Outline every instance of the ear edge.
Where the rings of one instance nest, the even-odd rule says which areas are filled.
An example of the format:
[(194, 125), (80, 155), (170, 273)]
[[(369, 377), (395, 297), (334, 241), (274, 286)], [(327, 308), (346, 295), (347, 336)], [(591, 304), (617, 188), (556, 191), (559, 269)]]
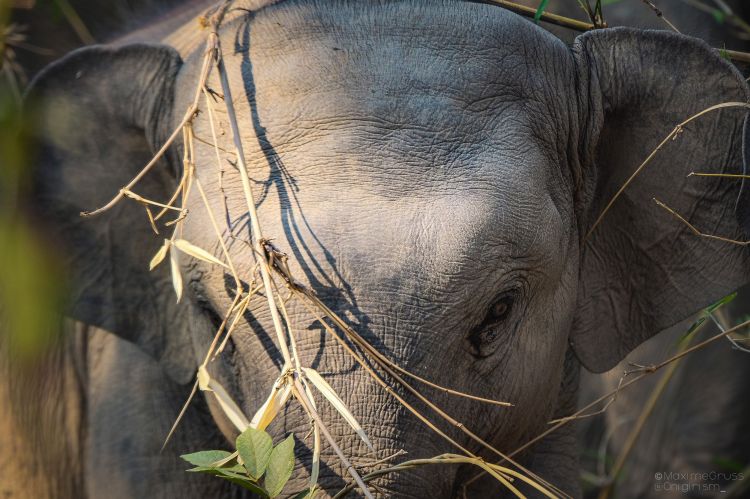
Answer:
[[(152, 148), (156, 148), (159, 137), (155, 130), (161, 125), (165, 125), (171, 119), (173, 87), (177, 74), (184, 63), (180, 55), (174, 48), (167, 45), (151, 43), (134, 43), (120, 46), (104, 45), (92, 45), (77, 49), (48, 65), (33, 78), (24, 95), (24, 102), (33, 106), (59, 91), (53, 86), (66, 81), (66, 92), (75, 91), (75, 85), (85, 83), (88, 78), (98, 77), (111, 71), (116, 72), (116, 67), (131, 59), (137, 60), (143, 65), (150, 64), (152, 73), (164, 76), (161, 83), (153, 81), (145, 88), (138, 88), (147, 98), (139, 100), (129, 99), (127, 111), (131, 113), (129, 123), (145, 130), (147, 140)], [(91, 67), (92, 61), (96, 61), (97, 67)], [(132, 87), (134, 91), (139, 87), (135, 83)], [(167, 112), (159, 107), (168, 107)]]
[[(588, 67), (588, 74), (579, 76), (587, 79), (586, 83), (596, 92), (601, 92), (601, 103), (594, 102), (586, 112), (599, 113), (604, 127), (604, 116), (616, 109), (616, 100), (604, 90), (620, 81), (611, 81), (613, 74), (601, 74), (602, 71), (613, 70), (595, 54), (607, 50), (614, 51), (617, 43), (628, 43), (621, 38), (631, 39), (635, 43), (653, 43), (657, 50), (662, 44), (665, 52), (676, 53), (677, 49), (692, 51), (693, 57), (700, 57), (705, 66), (705, 74), (717, 74), (722, 83), (721, 89), (731, 89), (724, 94), (720, 91), (713, 92), (714, 100), (709, 105), (731, 100), (750, 102), (750, 90), (736, 67), (718, 55), (716, 51), (702, 40), (670, 32), (654, 30), (642, 30), (621, 27), (586, 33), (577, 37), (571, 49), (574, 53), (579, 75)], [(668, 328), (727, 294), (718, 290), (718, 295), (704, 299), (703, 306), (684, 314), (681, 319), (669, 320), (654, 331), (649, 330), (645, 337), (632, 344), (624, 344), (604, 355), (601, 354), (603, 340), (600, 335), (582, 335), (578, 329), (590, 329), (607, 330), (606, 321), (620, 321), (622, 317), (581, 320), (581, 316), (586, 314), (597, 315), (596, 306), (591, 305), (587, 313), (581, 310), (587, 303), (579, 297), (578, 311), (570, 341), (571, 347), (582, 364), (591, 372), (604, 372), (614, 367), (636, 346), (649, 337)], [(585, 169), (595, 168), (598, 151), (600, 135), (592, 134), (597, 138), (586, 143), (590, 148), (580, 156), (589, 160), (589, 166), (581, 165)], [(592, 213), (581, 213), (588, 218), (580, 225), (582, 238), (600, 211), (596, 210)], [(589, 181), (587, 206), (592, 206), (597, 183)], [(626, 325), (618, 324), (616, 336), (625, 338), (631, 328)], [(668, 134), (679, 121), (666, 124), (663, 132), (658, 132), (659, 140)], [(738, 287), (749, 280), (738, 270), (739, 276), (732, 280)], [(747, 271), (747, 256), (734, 259), (743, 270)], [(701, 89), (705, 82), (686, 82), (693, 88)], [(739, 211), (735, 210), (738, 225), (743, 226), (743, 221)], [(616, 88), (616, 91), (629, 91), (629, 88)], [(642, 157), (634, 164), (634, 168), (646, 157)], [(723, 99), (723, 94), (732, 97)], [(581, 273), (585, 269), (582, 262)], [(641, 75), (632, 75), (635, 79)], [(613, 330), (607, 334), (616, 334)], [(682, 117), (689, 118), (689, 113)]]
[[(26, 108), (40, 123), (34, 132), (40, 147), (35, 167), (33, 184), (36, 216), (50, 225), (55, 233), (50, 235), (68, 250), (72, 288), (69, 314), (74, 318), (114, 333), (138, 346), (161, 362), (174, 380), (180, 383), (188, 382), (194, 373), (193, 352), (190, 338), (168, 338), (164, 336), (177, 311), (190, 306), (184, 301), (180, 309), (173, 304), (174, 296), (166, 297), (169, 317), (155, 318), (151, 306), (146, 306), (141, 318), (131, 317), (139, 313), (137, 303), (123, 304), (117, 300), (131, 301), (132, 292), (122, 294), (105, 262), (92, 261), (108, 256), (95, 254), (117, 244), (114, 238), (133, 237), (149, 232), (127, 227), (136, 206), (120, 206), (96, 219), (81, 219), (78, 212), (96, 207), (102, 198), (111, 196), (140, 170), (159, 144), (161, 129), (170, 126), (176, 76), (182, 65), (182, 59), (174, 49), (165, 45), (137, 43), (120, 46), (91, 46), (78, 49), (48, 66), (35, 77), (25, 95)], [(168, 280), (164, 268), (148, 273), (147, 262), (131, 262), (124, 266), (142, 274), (137, 281), (148, 288), (143, 296), (155, 297), (156, 289), (167, 288), (161, 283)], [(146, 242), (136, 249), (132, 242), (118, 245), (119, 258), (131, 253), (148, 253), (156, 240)], [(154, 183), (145, 178), (138, 188), (159, 190)], [(121, 306), (130, 317), (123, 320), (114, 314)], [(58, 116), (70, 120), (61, 126), (51, 122)], [(85, 132), (100, 129), (107, 135), (97, 136)], [(94, 248), (75, 248), (85, 242), (94, 244)], [(125, 227), (114, 226), (121, 215)], [(103, 286), (102, 292), (93, 291), (91, 286)], [(59, 104), (70, 105), (62, 110), (54, 108)], [(121, 268), (116, 273), (121, 276), (126, 271)], [(129, 231), (129, 237), (116, 234)]]

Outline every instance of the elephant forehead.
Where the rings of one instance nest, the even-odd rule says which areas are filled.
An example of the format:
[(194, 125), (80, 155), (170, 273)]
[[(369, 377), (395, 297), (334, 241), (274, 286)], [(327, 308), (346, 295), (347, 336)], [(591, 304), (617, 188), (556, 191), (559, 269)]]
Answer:
[(564, 74), (569, 54), (559, 41), (514, 14), (495, 7), (468, 2), (284, 2), (235, 22), (224, 30), (224, 45), (233, 44), (234, 52), (225, 54), (234, 95), (253, 120), (253, 126), (275, 141), (307, 140), (305, 136), (365, 122), (384, 131), (396, 131), (403, 126), (422, 133), (440, 134), (440, 141), (481, 141), (493, 129), (494, 121), (514, 114), (516, 123), (531, 128), (534, 120), (545, 121), (558, 97), (558, 79)]
[[(420, 191), (416, 194), (406, 192), (385, 196), (373, 191), (370, 181), (363, 179), (343, 185), (301, 182), (293, 184), (280, 180), (265, 191), (258, 210), (265, 233), (284, 252), (292, 257), (292, 265), (299, 265), (306, 272), (321, 273), (320, 278), (341, 272), (348, 275), (347, 282), (387, 287), (406, 282), (428, 289), (446, 291), (465, 288), (466, 281), (486, 279), (488, 269), (511, 270), (519, 268), (558, 267), (566, 247), (565, 224), (549, 193), (541, 189), (509, 179), (503, 184), (469, 180)], [(227, 177), (225, 185), (230, 213), (236, 217), (234, 225), (242, 228), (245, 209), (241, 189)], [(239, 258), (249, 258), (244, 245), (238, 245)]]
[[(365, 197), (366, 210), (354, 199), (334, 201), (308, 211), (309, 227), (321, 244), (333, 244), (346, 267), (355, 269), (372, 268), (392, 269), (400, 282), (403, 275), (421, 274), (425, 280), (434, 280), (437, 288), (453, 277), (463, 280), (480, 278), (487, 268), (525, 266), (533, 259), (535, 264), (556, 254), (554, 247), (560, 243), (560, 219), (548, 196), (502, 196), (479, 187), (458, 192), (419, 198), (408, 197), (386, 201)], [(389, 279), (388, 275), (374, 276)]]
[[(554, 107), (556, 83), (566, 71), (567, 49), (546, 33), (505, 10), (469, 2), (284, 2), (228, 25), (222, 34), (228, 73), (250, 173), (258, 188), (264, 226), (281, 229), (271, 237), (302, 265), (314, 269), (334, 254), (335, 266), (361, 270), (365, 264), (391, 270), (377, 274), (385, 279), (407, 269), (419, 269), (437, 279), (460, 274), (477, 262), (521, 261), (526, 255), (542, 260), (559, 254), (563, 239), (560, 216), (551, 198), (551, 184), (560, 178), (559, 167), (549, 154), (564, 129)], [(222, 182), (233, 214), (244, 213), (238, 176), (229, 174)], [(208, 139), (211, 134), (205, 112), (195, 122), (196, 135)], [(225, 114), (217, 113), (218, 131), (230, 131)], [(229, 133), (218, 134), (224, 150), (232, 150)], [(196, 148), (210, 160), (215, 151), (200, 142)], [(214, 73), (209, 85), (220, 88)]]
[[(567, 122), (556, 92), (566, 67), (567, 48), (560, 52), (556, 40), (505, 10), (469, 3), (435, 3), (419, 8), (418, 2), (349, 4), (337, 2), (335, 14), (320, 6), (329, 2), (310, 2), (267, 15), (264, 11), (228, 26), (223, 34), (225, 48), (233, 40), (235, 52), (225, 54), (230, 84), (248, 159), (260, 176), (275, 164), (293, 177), (330, 182), (359, 182), (366, 176), (368, 184), (385, 192), (396, 184), (410, 191), (447, 182), (464, 181), (469, 174), (490, 175), (517, 173), (547, 179), (550, 175), (550, 154), (566, 142)], [(211, 137), (207, 124), (196, 126), (202, 137)], [(212, 74), (211, 87), (219, 88), (217, 74)], [(562, 53), (555, 65), (546, 62)], [(226, 122), (219, 129), (231, 129)]]

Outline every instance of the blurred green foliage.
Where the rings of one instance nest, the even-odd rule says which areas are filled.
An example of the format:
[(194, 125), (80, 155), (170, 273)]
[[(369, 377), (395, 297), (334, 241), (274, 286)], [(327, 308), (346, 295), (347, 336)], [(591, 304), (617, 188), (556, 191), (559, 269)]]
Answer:
[[(0, 332), (3, 349), (12, 358), (18, 360), (30, 360), (47, 349), (58, 335), (63, 294), (61, 268), (52, 249), (45, 246), (42, 229), (33, 222), (25, 210), (25, 197), (29, 184), (29, 164), (32, 152), (30, 148), (29, 133), (33, 122), (28, 113), (22, 112), (17, 93), (11, 86), (7, 72), (3, 72), (0, 81)], [(7, 26), (9, 15), (8, 4), (0, 4), (0, 27)], [(4, 48), (0, 40), (0, 54)]]

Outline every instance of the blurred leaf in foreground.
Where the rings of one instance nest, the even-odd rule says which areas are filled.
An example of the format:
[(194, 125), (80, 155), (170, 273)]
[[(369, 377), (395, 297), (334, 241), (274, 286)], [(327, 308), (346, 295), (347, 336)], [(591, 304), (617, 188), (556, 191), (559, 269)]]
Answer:
[(57, 336), (59, 329), (62, 298), (62, 274), (58, 259), (45, 244), (42, 231), (36, 222), (32, 223), (21, 208), (28, 181), (30, 152), (28, 137), (32, 120), (24, 117), (18, 102), (11, 91), (0, 80), (0, 335), (10, 357), (17, 360), (30, 360), (44, 351)]

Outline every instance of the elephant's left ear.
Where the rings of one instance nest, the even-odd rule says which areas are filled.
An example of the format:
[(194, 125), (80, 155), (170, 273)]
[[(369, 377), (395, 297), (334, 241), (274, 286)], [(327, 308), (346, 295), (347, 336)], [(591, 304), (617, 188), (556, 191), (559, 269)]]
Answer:
[(581, 136), (577, 138), (581, 180), (579, 213), (582, 248), (578, 305), (571, 340), (574, 351), (588, 369), (599, 372), (610, 369), (641, 342), (707, 306), (750, 281), (750, 247), (694, 234), (694, 230), (730, 240), (747, 241), (747, 194), (742, 179), (688, 176), (690, 172), (745, 174), (743, 151), (746, 108), (735, 106), (712, 111), (688, 123), (673, 141), (669, 139), (593, 227), (611, 199), (677, 124), (712, 106), (729, 101), (748, 103), (749, 89), (738, 71), (702, 41), (672, 33), (618, 28), (587, 33), (578, 37), (572, 49), (576, 63)]
[[(166, 363), (168, 371), (180, 380), (189, 379), (195, 361), (184, 326), (189, 311), (176, 304), (167, 269), (158, 268), (150, 274), (147, 263), (163, 241), (151, 231), (144, 208), (130, 201), (121, 202), (98, 217), (82, 218), (80, 213), (100, 207), (115, 195), (147, 164), (170, 130), (175, 78), (183, 61), (171, 47), (136, 43), (118, 48), (95, 46), (76, 51), (45, 69), (33, 82), (26, 99), (27, 109), (37, 124), (35, 131), (38, 153), (33, 165), (33, 206), (41, 216), (41, 221), (68, 260), (71, 280), (71, 317), (102, 328), (135, 343), (154, 357)], [(136, 191), (145, 198), (167, 200), (177, 185), (177, 179), (166, 163), (155, 167), (137, 186)]]

